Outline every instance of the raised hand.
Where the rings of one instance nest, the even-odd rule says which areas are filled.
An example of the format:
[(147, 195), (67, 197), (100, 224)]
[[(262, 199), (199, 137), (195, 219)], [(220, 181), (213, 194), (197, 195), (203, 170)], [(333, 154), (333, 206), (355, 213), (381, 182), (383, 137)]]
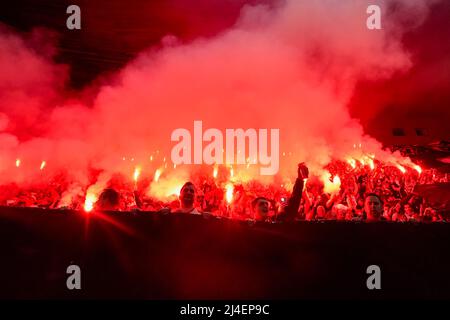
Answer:
[(307, 179), (309, 175), (309, 170), (305, 163), (303, 162), (298, 164), (298, 178), (301, 179)]

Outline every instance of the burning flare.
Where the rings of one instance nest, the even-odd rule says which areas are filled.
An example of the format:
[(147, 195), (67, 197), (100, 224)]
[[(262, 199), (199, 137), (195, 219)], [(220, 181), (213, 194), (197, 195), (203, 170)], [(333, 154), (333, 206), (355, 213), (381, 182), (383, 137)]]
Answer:
[(406, 169), (402, 166), (403, 165), (397, 164), (397, 168), (404, 174), (406, 173)]
[(137, 182), (141, 172), (141, 168), (140, 167), (136, 167), (134, 171), (133, 178), (135, 183)]
[(419, 176), (422, 172), (422, 168), (418, 165), (414, 165), (414, 169), (419, 173)]
[(334, 176), (333, 181), (330, 181), (331, 174), (328, 172), (326, 172), (322, 177), (322, 179), (324, 183), (324, 192), (332, 194), (337, 193), (340, 191), (341, 181), (338, 175)]
[(158, 181), (161, 175), (162, 171), (161, 169), (157, 169), (155, 172), (154, 178), (153, 181), (156, 182)]
[(84, 210), (87, 212), (91, 212), (93, 210), (94, 204), (97, 200), (97, 198), (94, 194), (90, 193), (88, 194), (87, 194), (85, 199)]
[(375, 168), (373, 159), (369, 158), (368, 161), (369, 165), (372, 171), (373, 169), (374, 171), (374, 167)]
[(356, 167), (356, 161), (353, 159), (348, 159), (347, 161), (354, 170)]
[(226, 200), (229, 205), (233, 200), (233, 194), (234, 188), (233, 184), (229, 183), (228, 183), (225, 188), (226, 190)]

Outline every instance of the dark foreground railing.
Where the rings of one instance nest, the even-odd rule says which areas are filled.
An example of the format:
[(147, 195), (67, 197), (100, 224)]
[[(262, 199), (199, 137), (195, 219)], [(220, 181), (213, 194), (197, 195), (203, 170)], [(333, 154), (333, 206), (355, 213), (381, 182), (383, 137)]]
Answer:
[[(153, 213), (91, 213), (23, 208), (0, 208), (0, 298), (129, 298), (162, 299), (263, 299), (334, 298), (450, 298), (450, 225), (445, 223), (433, 224), (422, 224), (323, 222), (301, 222), (289, 224), (259, 224), (183, 215), (161, 215)], [(381, 271), (381, 290), (368, 290), (366, 268), (371, 265), (378, 265)], [(78, 265), (81, 271), (81, 290), (69, 290), (65, 283), (69, 276), (66, 272), (69, 265)]]

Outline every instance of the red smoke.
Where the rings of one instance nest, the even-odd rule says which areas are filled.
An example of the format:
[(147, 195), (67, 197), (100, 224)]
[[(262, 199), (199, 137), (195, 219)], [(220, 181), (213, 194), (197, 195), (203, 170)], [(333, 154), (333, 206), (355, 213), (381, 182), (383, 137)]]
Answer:
[[(298, 161), (306, 161), (317, 174), (333, 158), (359, 157), (363, 154), (375, 154), (377, 158), (387, 161), (397, 159), (381, 149), (381, 144), (366, 134), (358, 121), (350, 116), (347, 106), (358, 81), (386, 79), (413, 66), (411, 56), (400, 42), (404, 33), (420, 25), (427, 15), (429, 0), (397, 1), (401, 6), (392, 7), (390, 1), (381, 1), (383, 30), (366, 29), (366, 7), (374, 1), (342, 2), (328, 0), (312, 2), (290, 0), (273, 8), (264, 5), (244, 6), (235, 26), (213, 37), (196, 39), (186, 44), (178, 43), (175, 37), (165, 37), (157, 48), (148, 48), (118, 73), (109, 84), (100, 88), (91, 106), (67, 98), (61, 87), (65, 81), (65, 67), (57, 64), (33, 41), (3, 30), (0, 36), (0, 64), (2, 71), (0, 78), (1, 111), (0, 116), (0, 160), (1, 182), (33, 182), (65, 169), (72, 177), (74, 190), (87, 186), (89, 167), (103, 171), (96, 188), (101, 189), (115, 171), (131, 176), (136, 166), (142, 167), (142, 176), (151, 175), (165, 164), (161, 159), (165, 156), (170, 168), (171, 131), (178, 128), (192, 129), (193, 120), (202, 120), (206, 128), (280, 128), (280, 175), (286, 178), (293, 176)], [(166, 175), (179, 179), (187, 179), (189, 168), (183, 167)], [(412, 17), (415, 23), (405, 23), (404, 17)], [(15, 166), (16, 158), (21, 160), (20, 169)], [(37, 170), (45, 159), (45, 170)], [(152, 155), (158, 160), (150, 161)]]

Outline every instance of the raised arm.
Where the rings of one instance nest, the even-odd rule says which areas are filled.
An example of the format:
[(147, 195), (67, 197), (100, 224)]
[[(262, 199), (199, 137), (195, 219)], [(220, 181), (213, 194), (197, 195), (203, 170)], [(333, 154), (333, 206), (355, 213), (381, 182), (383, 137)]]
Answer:
[(301, 200), (304, 183), (304, 179), (307, 179), (309, 175), (309, 171), (307, 167), (303, 162), (298, 165), (298, 172), (297, 178), (294, 185), (292, 193), (288, 201), (288, 203), (279, 217), (279, 220), (286, 221), (292, 221), (297, 215)]

